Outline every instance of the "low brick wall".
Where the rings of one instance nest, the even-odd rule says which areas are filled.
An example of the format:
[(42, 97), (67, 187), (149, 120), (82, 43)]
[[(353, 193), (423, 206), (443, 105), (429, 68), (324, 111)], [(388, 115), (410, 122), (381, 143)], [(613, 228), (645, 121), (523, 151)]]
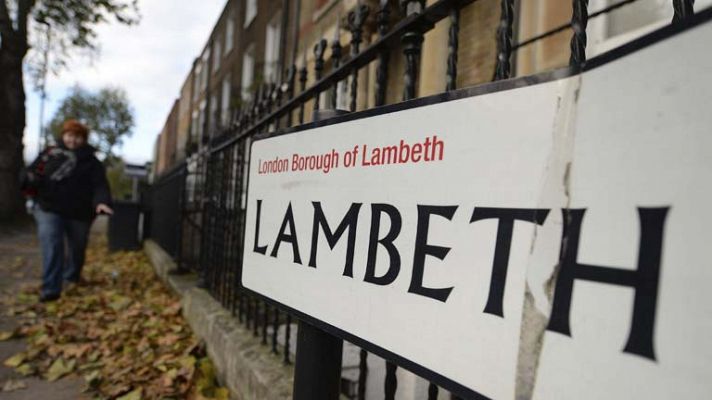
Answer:
[(169, 275), (168, 271), (175, 268), (175, 263), (161, 247), (151, 240), (145, 240), (143, 249), (151, 261), (158, 276), (181, 297), (183, 314), (197, 336), (206, 342), (208, 353), (215, 365), (220, 382), (230, 389), (231, 397), (238, 400), (292, 399), (293, 375), (293, 367), (284, 365), (279, 357), (275, 355), (247, 330), (205, 290), (195, 287), (196, 274), (180, 275)]

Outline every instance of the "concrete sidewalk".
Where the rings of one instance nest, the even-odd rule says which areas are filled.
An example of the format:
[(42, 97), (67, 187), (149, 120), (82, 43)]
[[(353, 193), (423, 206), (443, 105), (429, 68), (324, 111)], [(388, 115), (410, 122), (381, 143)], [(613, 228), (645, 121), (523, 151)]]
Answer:
[[(11, 311), (4, 300), (8, 297), (14, 297), (24, 285), (32, 285), (39, 286), (41, 273), (41, 257), (38, 243), (36, 237), (34, 224), (28, 224), (24, 227), (0, 228), (0, 301), (0, 331), (13, 331), (20, 323), (20, 316), (8, 315)], [(58, 400), (72, 400), (89, 398), (82, 394), (83, 380), (75, 376), (70, 376), (54, 382), (50, 382), (36, 377), (25, 378), (10, 368), (4, 366), (2, 362), (11, 356), (24, 350), (26, 346), (23, 339), (13, 339), (6, 341), (0, 341), (0, 399), (5, 400), (37, 399)], [(2, 389), (8, 381), (22, 382), (27, 388), (6, 392)]]

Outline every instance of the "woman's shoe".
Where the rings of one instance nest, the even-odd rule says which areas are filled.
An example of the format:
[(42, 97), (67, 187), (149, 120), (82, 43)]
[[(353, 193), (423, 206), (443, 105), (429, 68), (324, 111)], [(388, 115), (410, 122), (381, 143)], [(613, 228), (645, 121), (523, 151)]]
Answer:
[(58, 294), (42, 294), (39, 299), (40, 302), (44, 303), (51, 302), (55, 301), (60, 298), (60, 295)]

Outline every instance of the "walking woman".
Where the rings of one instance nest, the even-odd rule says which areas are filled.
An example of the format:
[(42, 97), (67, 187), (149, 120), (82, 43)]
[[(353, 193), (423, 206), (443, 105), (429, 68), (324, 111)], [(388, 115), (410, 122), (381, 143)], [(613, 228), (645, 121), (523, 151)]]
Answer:
[[(96, 215), (101, 213), (112, 214), (110, 193), (103, 164), (94, 156), (95, 149), (87, 143), (89, 131), (87, 127), (75, 120), (68, 120), (63, 124), (59, 146), (46, 148), (24, 172), (22, 177), (24, 194), (34, 200), (33, 212), (37, 225), (42, 254), (43, 272), (40, 302), (54, 301), (60, 297), (64, 282), (79, 283), (84, 262), (90, 226)], [(65, 238), (67, 253), (65, 256)]]

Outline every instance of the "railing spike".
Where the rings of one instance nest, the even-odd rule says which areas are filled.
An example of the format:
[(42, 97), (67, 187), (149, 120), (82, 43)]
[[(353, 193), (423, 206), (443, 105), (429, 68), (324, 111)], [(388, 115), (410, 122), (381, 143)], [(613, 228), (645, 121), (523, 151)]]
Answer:
[(572, 66), (579, 67), (585, 63), (586, 59), (586, 53), (587, 37), (586, 30), (588, 22), (588, 0), (573, 0), (573, 9), (571, 25), (574, 33), (570, 43), (571, 52), (569, 64)]
[[(351, 54), (352, 58), (359, 54), (360, 50), (360, 45), (363, 39), (363, 26), (369, 14), (369, 7), (359, 2), (353, 10), (348, 13), (348, 23), (351, 34)], [(350, 111), (355, 111), (356, 107), (358, 86), (358, 70), (354, 69), (351, 75)]]
[(494, 80), (507, 79), (511, 77), (511, 62), (512, 40), (512, 28), (514, 17), (514, 0), (501, 0), (501, 7), (500, 22), (498, 27), (496, 36), (497, 42), (497, 56)]
[[(406, 58), (405, 63), (404, 87), (403, 98), (404, 101), (412, 99), (416, 97), (416, 91), (418, 75), (419, 62), (423, 39), (423, 32), (417, 29), (413, 29), (404, 33), (401, 39), (403, 46), (403, 52)], [(425, 4), (424, 0), (401, 0), (400, 3), (402, 9), (408, 17), (422, 12)]]
[[(387, 49), (379, 52), (379, 60), (376, 73), (376, 82), (375, 105), (378, 106), (384, 105), (386, 101), (385, 97), (388, 79), (388, 73), (389, 53)], [(390, 20), (389, 0), (381, 0), (379, 10), (377, 13), (376, 20), (380, 39), (383, 39), (388, 32), (388, 28)]]
[[(315, 44), (314, 48), (315, 64), (314, 68), (315, 72), (315, 79), (317, 82), (321, 80), (324, 67), (324, 54), (327, 47), (327, 42), (325, 39), (321, 39)], [(320, 106), (320, 92), (315, 97), (314, 110), (319, 110)]]
[[(335, 27), (335, 31), (334, 38), (331, 45), (331, 50), (332, 70), (339, 69), (342, 56), (342, 47), (340, 41), (341, 18), (340, 15), (337, 19), (337, 23)], [(332, 90), (331, 108), (336, 110), (337, 106), (337, 99), (338, 95), (339, 81), (334, 83)]]

